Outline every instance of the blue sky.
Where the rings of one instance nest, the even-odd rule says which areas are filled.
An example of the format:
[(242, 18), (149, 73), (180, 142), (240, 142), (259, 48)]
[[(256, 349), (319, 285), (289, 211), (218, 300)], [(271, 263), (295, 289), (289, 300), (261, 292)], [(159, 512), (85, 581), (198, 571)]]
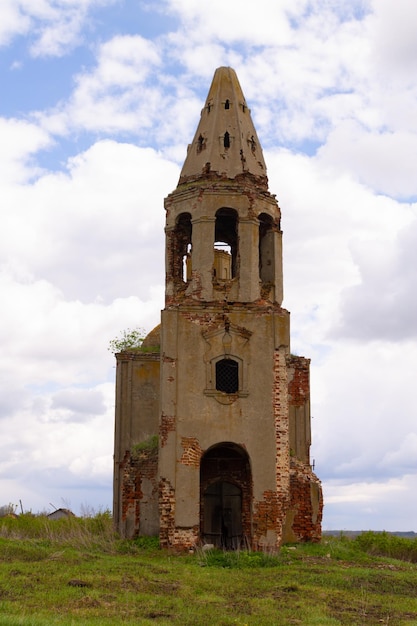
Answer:
[(158, 323), (164, 295), (164, 197), (175, 188), (188, 143), (192, 139), (214, 71), (220, 65), (231, 65), (237, 72), (264, 150), (271, 192), (278, 196), (283, 216), (285, 305), (292, 313), (292, 351), (312, 358), (313, 457), (326, 494), (323, 528), (417, 530), (417, 411), (414, 397), (417, 345), (417, 175), (417, 39), (417, 5), (411, 0), (348, 0), (260, 0), (256, 3), (178, 0), (3, 0), (0, 6), (0, 205), (3, 226), (0, 233), (0, 277), (2, 300), (0, 311), (0, 505), (22, 501), (25, 508), (38, 511), (65, 504), (76, 510), (111, 507), (114, 394), (114, 363), (107, 344), (125, 328), (140, 326), (149, 331)]

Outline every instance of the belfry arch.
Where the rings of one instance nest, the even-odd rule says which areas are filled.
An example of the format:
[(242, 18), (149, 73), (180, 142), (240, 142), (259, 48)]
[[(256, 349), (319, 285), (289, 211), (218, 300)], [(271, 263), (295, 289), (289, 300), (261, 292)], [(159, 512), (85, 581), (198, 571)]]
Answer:
[(171, 260), (171, 273), (177, 283), (186, 282), (191, 269), (187, 270), (188, 260), (190, 256), (192, 233), (191, 215), (187, 212), (183, 212), (177, 217), (174, 230), (172, 231), (170, 244), (171, 244), (170, 256)]
[(232, 278), (237, 275), (238, 253), (238, 215), (235, 209), (227, 208), (221, 208), (216, 212), (215, 219), (215, 248), (221, 250), (223, 246), (228, 246), (230, 250), (230, 274), (227, 278)]
[(226, 549), (238, 549), (242, 547), (251, 545), (251, 513), (252, 485), (250, 462), (248, 454), (241, 446), (228, 442), (224, 442), (211, 447), (202, 457), (200, 467), (200, 537), (203, 543), (208, 543)]

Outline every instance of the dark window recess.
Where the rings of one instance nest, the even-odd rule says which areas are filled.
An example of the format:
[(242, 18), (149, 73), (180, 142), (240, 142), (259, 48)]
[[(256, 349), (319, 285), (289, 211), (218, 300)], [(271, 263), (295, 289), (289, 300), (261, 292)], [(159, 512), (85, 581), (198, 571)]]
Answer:
[(230, 104), (229, 99), (226, 99), (224, 107), (225, 109), (229, 109), (230, 108)]
[(216, 212), (215, 235), (215, 242), (222, 242), (223, 246), (214, 246), (226, 250), (225, 245), (230, 247), (230, 252), (232, 256), (231, 265), (231, 274), (229, 278), (237, 277), (238, 242), (238, 238), (237, 234), (238, 228), (238, 218), (237, 213), (234, 209), (226, 208), (221, 208)]
[(199, 153), (206, 147), (205, 142), (205, 138), (200, 134), (197, 141), (197, 153)]
[(187, 213), (182, 213), (177, 217), (176, 225), (171, 237), (171, 250), (172, 268), (171, 270), (174, 281), (181, 281), (185, 282), (190, 278), (188, 270), (191, 270), (190, 259), (192, 231), (191, 214)]
[(228, 132), (226, 131), (224, 135), (224, 148), (229, 148), (230, 146), (230, 136)]
[(226, 393), (232, 394), (237, 392), (239, 387), (239, 367), (238, 362), (232, 359), (222, 359), (216, 363), (216, 390)]

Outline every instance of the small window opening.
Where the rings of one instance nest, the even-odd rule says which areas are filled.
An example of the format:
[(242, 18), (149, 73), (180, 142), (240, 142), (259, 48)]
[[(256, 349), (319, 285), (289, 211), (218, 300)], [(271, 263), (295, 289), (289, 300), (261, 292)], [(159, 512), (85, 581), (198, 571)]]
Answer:
[(224, 135), (224, 148), (229, 148), (230, 146), (230, 136), (227, 130)]
[(232, 359), (222, 359), (216, 363), (216, 390), (230, 394), (237, 393), (239, 386), (239, 366), (238, 362)]
[(197, 140), (197, 153), (199, 153), (206, 147), (205, 142), (205, 138), (200, 134)]
[(246, 110), (246, 104), (244, 103), (242, 103), (242, 110), (244, 114)]
[(224, 108), (228, 110), (229, 108), (230, 110), (230, 103), (229, 99), (226, 99), (225, 103)]

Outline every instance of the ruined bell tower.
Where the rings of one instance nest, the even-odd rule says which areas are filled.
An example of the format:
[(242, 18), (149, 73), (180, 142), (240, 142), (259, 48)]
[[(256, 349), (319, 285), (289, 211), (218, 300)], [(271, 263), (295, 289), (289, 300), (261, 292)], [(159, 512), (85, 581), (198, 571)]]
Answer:
[(289, 312), (282, 308), (283, 285), (281, 213), (276, 198), (269, 192), (264, 155), (234, 69), (223, 67), (216, 70), (195, 136), (188, 150), (177, 187), (166, 199), (166, 299), (160, 325), (145, 339), (143, 351), (117, 354), (114, 514), (119, 531), (126, 536), (160, 533), (161, 546), (187, 548), (203, 542), (232, 549), (244, 546), (252, 549), (277, 548), (284, 541), (318, 540), (321, 534), (322, 488), (310, 465), (310, 414), (309, 359), (291, 355)]

